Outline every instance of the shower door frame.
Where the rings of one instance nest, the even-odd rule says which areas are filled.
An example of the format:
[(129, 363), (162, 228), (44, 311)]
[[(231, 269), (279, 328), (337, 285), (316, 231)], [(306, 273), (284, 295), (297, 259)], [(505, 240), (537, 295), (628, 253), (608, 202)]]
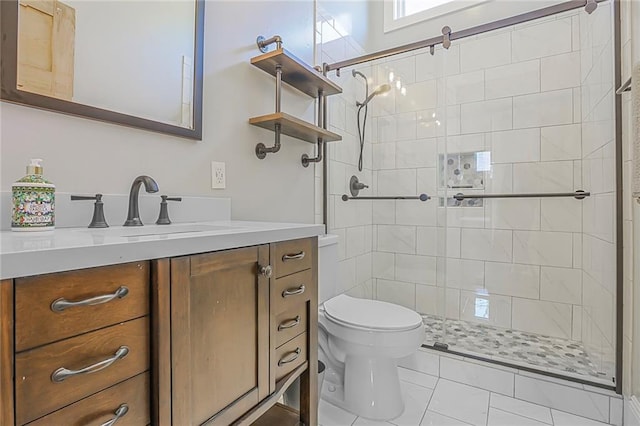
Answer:
[[(610, 386), (604, 384), (529, 367), (518, 366), (505, 362), (493, 360), (487, 358), (449, 350), (438, 346), (424, 346), (431, 349), (443, 351), (487, 362), (506, 366), (543, 375), (612, 390), (622, 395), (623, 355), (623, 267), (623, 173), (622, 122), (622, 99), (620, 94), (615, 94), (614, 102), (615, 106), (615, 175), (616, 187), (615, 192), (616, 218), (616, 289), (615, 318), (616, 328), (615, 367), (614, 384)], [(442, 44), (447, 40), (452, 41), (558, 14), (586, 6), (591, 0), (571, 0), (566, 2), (462, 30), (393, 48), (330, 64), (323, 63), (323, 75), (333, 70), (339, 75), (340, 69), (416, 50), (433, 47)], [(594, 0), (598, 3), (611, 1), (613, 9), (614, 66), (614, 91), (622, 84), (621, 27), (620, 0)], [(323, 223), (328, 230), (328, 192), (327, 148), (325, 143), (324, 148), (323, 177)]]

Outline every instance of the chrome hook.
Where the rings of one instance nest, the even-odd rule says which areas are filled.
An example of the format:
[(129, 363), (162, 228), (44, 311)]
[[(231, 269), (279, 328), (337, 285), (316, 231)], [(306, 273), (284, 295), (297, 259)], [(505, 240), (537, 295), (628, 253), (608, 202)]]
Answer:
[(451, 45), (450, 34), (451, 36), (451, 29), (449, 26), (445, 26), (442, 28), (443, 40), (442, 44), (445, 49), (449, 49)]

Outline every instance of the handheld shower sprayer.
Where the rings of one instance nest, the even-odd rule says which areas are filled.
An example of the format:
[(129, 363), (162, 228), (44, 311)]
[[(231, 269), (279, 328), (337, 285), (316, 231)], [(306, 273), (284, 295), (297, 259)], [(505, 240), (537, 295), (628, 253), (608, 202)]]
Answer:
[[(356, 106), (358, 107), (357, 114), (357, 119), (360, 148), (360, 153), (358, 163), (358, 170), (362, 172), (363, 166), (363, 151), (365, 139), (365, 131), (368, 109), (368, 104), (375, 96), (383, 94), (391, 90), (391, 86), (385, 83), (375, 88), (371, 94), (369, 94), (369, 82), (367, 77), (363, 73), (353, 69), (352, 72), (352, 76), (355, 77), (359, 76), (365, 80), (365, 98), (363, 102), (356, 101)], [(364, 110), (364, 117), (362, 121), (360, 120), (362, 110)]]

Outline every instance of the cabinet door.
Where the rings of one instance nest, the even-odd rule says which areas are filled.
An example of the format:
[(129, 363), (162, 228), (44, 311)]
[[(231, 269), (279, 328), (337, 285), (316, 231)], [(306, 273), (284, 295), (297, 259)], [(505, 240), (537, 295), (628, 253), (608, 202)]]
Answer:
[(269, 279), (259, 273), (259, 265), (267, 265), (269, 261), (269, 247), (260, 246), (171, 259), (171, 306), (172, 410), (173, 425), (199, 425), (208, 421), (212, 424), (229, 424), (268, 395), (269, 317), (268, 313)]

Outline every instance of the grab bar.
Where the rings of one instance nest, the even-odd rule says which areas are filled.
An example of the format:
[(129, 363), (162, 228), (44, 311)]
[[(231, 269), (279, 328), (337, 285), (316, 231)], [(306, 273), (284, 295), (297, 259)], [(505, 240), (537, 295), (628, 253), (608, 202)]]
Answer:
[(426, 201), (431, 199), (431, 197), (424, 193), (417, 196), (370, 196), (350, 197), (346, 194), (342, 195), (342, 201), (355, 200), (415, 200)]
[(567, 193), (540, 193), (518, 194), (485, 194), (467, 195), (460, 193), (458, 193), (452, 196), (455, 200), (460, 201), (467, 199), (479, 199), (502, 198), (535, 198), (572, 197), (581, 200), (591, 195), (590, 192), (586, 192), (582, 190), (576, 190), (575, 192)]

